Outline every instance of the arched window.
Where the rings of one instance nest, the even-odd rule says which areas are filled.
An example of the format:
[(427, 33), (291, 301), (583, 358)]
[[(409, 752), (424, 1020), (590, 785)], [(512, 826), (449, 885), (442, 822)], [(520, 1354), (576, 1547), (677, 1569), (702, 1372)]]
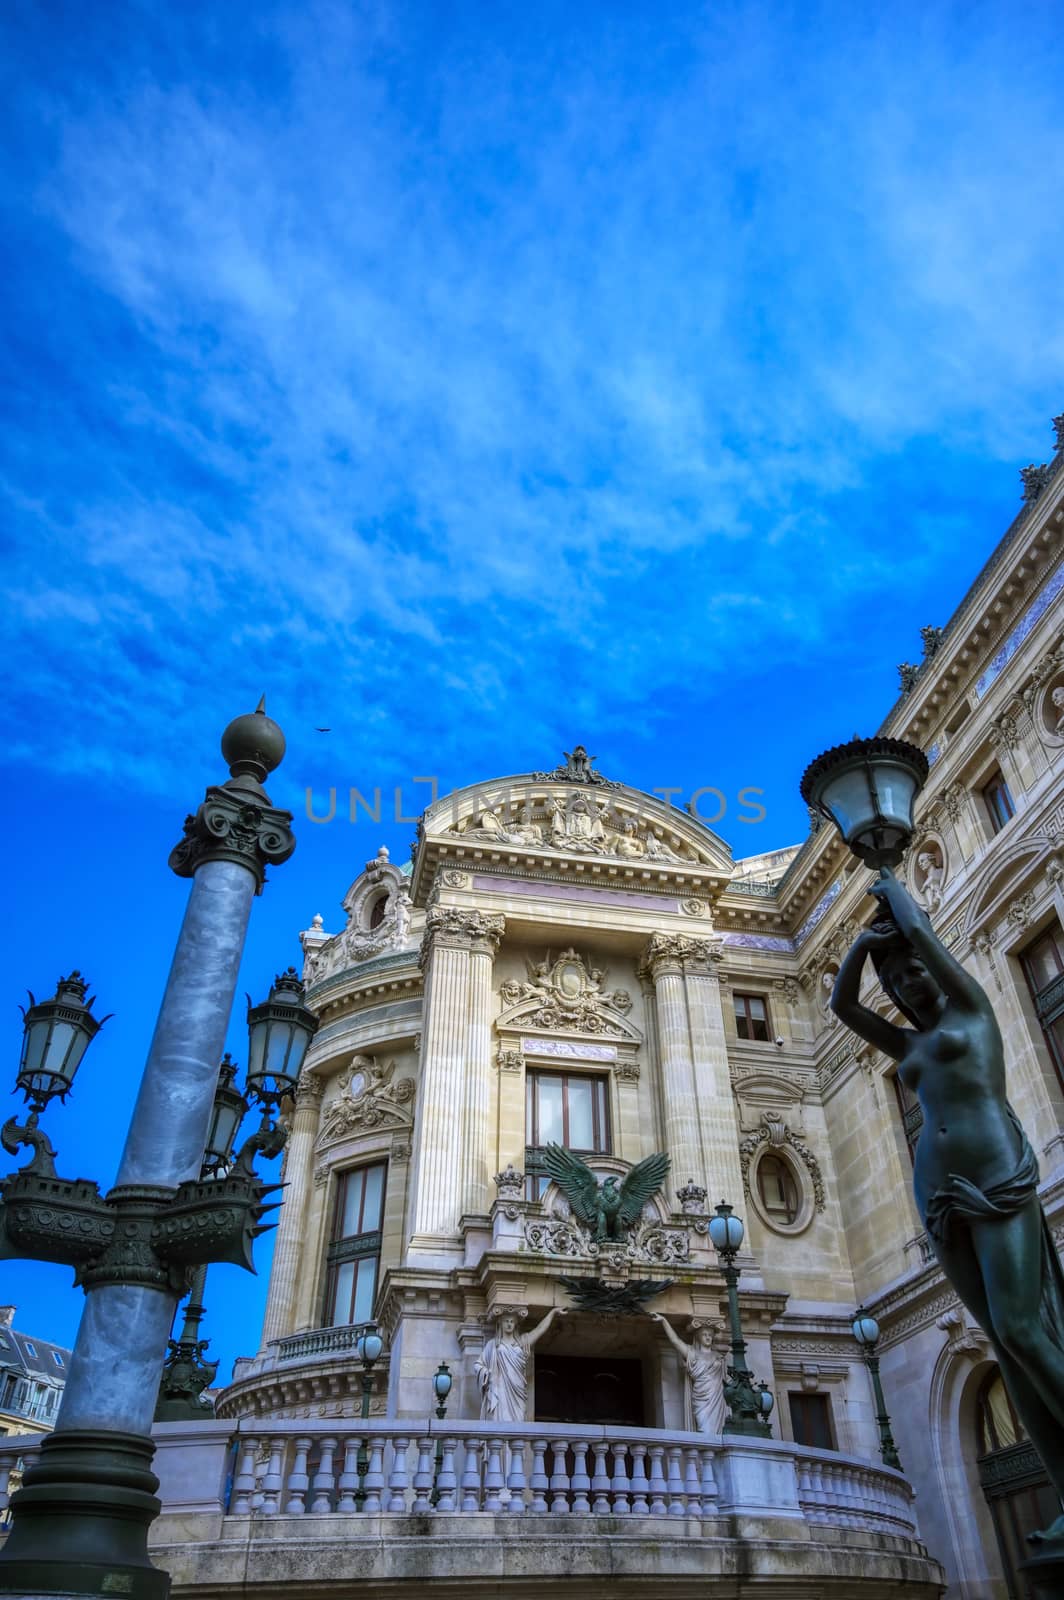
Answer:
[(1048, 1526), (1058, 1514), (1058, 1502), (1044, 1469), (1017, 1416), (997, 1365), (991, 1367), (976, 1397), (976, 1433), (980, 1482), (990, 1509), (1010, 1595), (1015, 1600), (1024, 1600), (1028, 1590), (1018, 1572), (1020, 1564), (1030, 1555), (1026, 1537), (1034, 1530)]
[(800, 1199), (797, 1185), (789, 1164), (782, 1156), (770, 1152), (763, 1154), (757, 1166), (756, 1178), (760, 1200), (768, 1219), (789, 1225), (794, 1223), (798, 1215)]
[(379, 896), (370, 908), (368, 929), (372, 931), (381, 925), (385, 918), (388, 902), (388, 896), (386, 893)]

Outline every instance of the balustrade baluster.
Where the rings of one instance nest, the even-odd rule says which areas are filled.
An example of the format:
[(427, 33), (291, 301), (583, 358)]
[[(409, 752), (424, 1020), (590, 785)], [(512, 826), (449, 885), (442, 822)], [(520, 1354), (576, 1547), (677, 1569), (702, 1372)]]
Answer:
[(432, 1510), (430, 1496), (433, 1484), (434, 1452), (434, 1440), (429, 1437), (418, 1439), (418, 1460), (413, 1479), (415, 1498), (412, 1508), (414, 1514), (429, 1514)]
[(344, 1456), (343, 1469), (338, 1479), (339, 1499), (337, 1505), (337, 1513), (355, 1513), (358, 1509), (356, 1495), (359, 1488), (358, 1455), (360, 1443), (357, 1438), (347, 1437), (344, 1442)]
[(333, 1462), (338, 1443), (336, 1438), (323, 1438), (321, 1442), (321, 1452), (318, 1469), (313, 1478), (312, 1485), (315, 1492), (310, 1511), (316, 1513), (329, 1513), (333, 1510), (334, 1469)]
[(510, 1446), (509, 1470), (507, 1476), (507, 1486), (509, 1493), (508, 1513), (512, 1515), (521, 1515), (525, 1514), (524, 1491), (526, 1484), (524, 1469), (524, 1441), (514, 1440)]
[(458, 1442), (456, 1438), (451, 1437), (443, 1439), (439, 1470), (436, 1476), (437, 1499), (436, 1504), (436, 1513), (454, 1513), (457, 1508), (457, 1475), (455, 1469), (455, 1456)]
[(504, 1441), (497, 1436), (487, 1439), (485, 1447), (484, 1485), (484, 1510), (497, 1515), (502, 1509), (502, 1491), (505, 1485), (502, 1469), (502, 1452), (504, 1448)]
[(606, 1463), (609, 1446), (606, 1442), (597, 1440), (591, 1444), (595, 1460), (591, 1487), (595, 1497), (592, 1506), (593, 1515), (608, 1515), (610, 1510), (609, 1494), (611, 1482)]
[(18, 1458), (17, 1452), (5, 1452), (0, 1455), (0, 1513), (5, 1511), (10, 1502), (10, 1478), (15, 1469)]
[(671, 1446), (667, 1448), (668, 1464), (668, 1515), (672, 1517), (683, 1517), (685, 1513), (684, 1486), (681, 1468), (682, 1448), (678, 1446)]
[(270, 1455), (268, 1466), (262, 1482), (262, 1501), (259, 1509), (262, 1516), (273, 1516), (278, 1514), (280, 1507), (280, 1497), (283, 1485), (283, 1475), (282, 1471), (286, 1450), (286, 1440), (282, 1437), (269, 1441)]
[(566, 1469), (566, 1454), (569, 1448), (569, 1440), (553, 1440), (551, 1445), (553, 1456), (553, 1470), (550, 1481), (550, 1487), (552, 1494), (550, 1509), (552, 1515), (568, 1514), (570, 1509), (568, 1500), (569, 1478)]
[(697, 1447), (687, 1447), (684, 1451), (684, 1489), (688, 1516), (702, 1517), (700, 1467)]
[(545, 1515), (548, 1509), (545, 1492), (548, 1487), (548, 1481), (545, 1470), (545, 1457), (549, 1442), (545, 1439), (533, 1440), (533, 1456), (532, 1469), (529, 1482), (532, 1493), (530, 1512), (535, 1515)]
[(465, 1441), (463, 1471), (461, 1481), (462, 1494), (461, 1511), (466, 1512), (478, 1512), (481, 1508), (480, 1450), (482, 1442), (478, 1439), (470, 1438)]
[(702, 1516), (716, 1515), (718, 1495), (713, 1462), (715, 1453), (714, 1448), (703, 1446), (698, 1449), (701, 1465), (701, 1488)]
[(572, 1498), (571, 1510), (575, 1514), (589, 1514), (591, 1509), (588, 1492), (591, 1487), (591, 1481), (586, 1470), (586, 1459), (589, 1446), (587, 1441), (578, 1440), (573, 1442), (574, 1466), (571, 1480)]
[(309, 1485), (309, 1477), (307, 1471), (307, 1455), (314, 1441), (309, 1437), (298, 1437), (294, 1442), (294, 1458), (292, 1468), (289, 1474), (287, 1488), (289, 1497), (285, 1506), (285, 1514), (298, 1515), (304, 1514), (306, 1492)]
[(653, 1516), (665, 1516), (667, 1507), (665, 1499), (666, 1483), (662, 1466), (662, 1459), (664, 1455), (664, 1447), (660, 1445), (650, 1445), (648, 1449), (650, 1464), (649, 1486), (650, 1498), (649, 1514)]
[(389, 1513), (398, 1514), (406, 1513), (407, 1499), (406, 1493), (408, 1486), (407, 1453), (409, 1445), (409, 1438), (400, 1436), (395, 1438), (393, 1446), (393, 1455), (388, 1482), (389, 1495), (386, 1508)]
[(614, 1442), (612, 1446), (613, 1462), (613, 1515), (630, 1515), (629, 1481), (626, 1464), (628, 1445), (624, 1442)]
[(368, 1444), (368, 1466), (363, 1482), (365, 1493), (363, 1512), (368, 1515), (379, 1514), (382, 1508), (381, 1493), (385, 1483), (383, 1468), (383, 1441), (379, 1438), (373, 1438)]
[(631, 1472), (632, 1502), (632, 1513), (636, 1515), (648, 1515), (650, 1510), (647, 1496), (649, 1487), (645, 1469), (646, 1445), (641, 1443), (633, 1443), (631, 1447), (632, 1463)]
[(232, 1501), (229, 1509), (231, 1514), (240, 1515), (249, 1515), (251, 1511), (251, 1498), (256, 1486), (256, 1460), (260, 1441), (253, 1437), (246, 1437), (241, 1444), (242, 1453), (237, 1474), (234, 1479)]

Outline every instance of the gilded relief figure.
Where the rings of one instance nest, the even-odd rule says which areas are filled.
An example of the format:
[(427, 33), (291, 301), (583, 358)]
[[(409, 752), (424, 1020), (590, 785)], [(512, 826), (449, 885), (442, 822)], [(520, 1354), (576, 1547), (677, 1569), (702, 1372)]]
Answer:
[[(1002, 1035), (985, 991), (936, 937), (929, 920), (888, 866), (870, 889), (882, 908), (871, 928), (861, 933), (844, 960), (832, 996), (831, 1007), (846, 1026), (899, 1063), (900, 1079), (919, 1099), (924, 1119), (914, 1158), (915, 1201), (940, 1265), (953, 1288), (990, 1339), (1013, 1402), (1059, 1496), (1064, 1502), (1064, 1276), (1037, 1193), (1039, 1176), (1036, 1156), (1007, 1098)], [(861, 974), (870, 957), (881, 987), (912, 1026), (897, 1026), (858, 1001)], [(1035, 1541), (1064, 1541), (1064, 1516), (1059, 1516)]]

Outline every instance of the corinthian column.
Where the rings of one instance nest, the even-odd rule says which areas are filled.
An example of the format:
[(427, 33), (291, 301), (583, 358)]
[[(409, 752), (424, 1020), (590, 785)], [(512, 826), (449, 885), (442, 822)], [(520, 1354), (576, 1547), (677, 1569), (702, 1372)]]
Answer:
[(737, 1195), (735, 1205), (742, 1205), (743, 1190), (739, 1157), (739, 1134), (727, 1050), (719, 977), (722, 950), (705, 940), (691, 940), (690, 944), (702, 947), (688, 951), (683, 960), (700, 1135), (704, 1164), (702, 1179), (709, 1187), (711, 1201)]
[(674, 1209), (680, 1208), (675, 1192), (692, 1177), (698, 1179), (705, 1170), (701, 1145), (692, 1044), (688, 1022), (684, 972), (684, 950), (691, 945), (708, 943), (676, 935), (654, 934), (646, 947), (640, 973), (650, 976), (655, 989), (662, 1116), (666, 1151), (672, 1160), (667, 1184)]
[(717, 973), (720, 949), (708, 939), (656, 933), (650, 940), (643, 958), (643, 970), (653, 979), (656, 1002), (663, 1122), (667, 1150), (671, 1158), (669, 1188), (676, 1206), (676, 1192), (691, 1178), (706, 1183), (714, 1194), (742, 1196), (738, 1142)]
[(462, 1135), (461, 1191), (461, 1214), (487, 1213), (493, 1197), (489, 1190), (492, 1169), (489, 1145), (491, 1128), (491, 1100), (494, 1072), (491, 1056), (491, 1000), (494, 957), (506, 924), (502, 915), (483, 915), (478, 918), (482, 926), (471, 938), (468, 1037)]
[(456, 1240), (464, 1190), (463, 1139), (466, 1065), (470, 1042), (473, 944), (490, 938), (494, 925), (502, 932), (502, 918), (451, 907), (433, 906), (429, 910), (420, 958), (425, 975), (425, 1004), (422, 1037), (422, 1064), (415, 1129), (411, 1250), (437, 1251)]
[(295, 1330), (295, 1302), (306, 1235), (306, 1211), (311, 1190), (315, 1143), (318, 1131), (324, 1080), (313, 1072), (304, 1069), (297, 1085), (294, 1111), (287, 1142), (283, 1175), (287, 1185), (281, 1209), (262, 1332), (262, 1346)]

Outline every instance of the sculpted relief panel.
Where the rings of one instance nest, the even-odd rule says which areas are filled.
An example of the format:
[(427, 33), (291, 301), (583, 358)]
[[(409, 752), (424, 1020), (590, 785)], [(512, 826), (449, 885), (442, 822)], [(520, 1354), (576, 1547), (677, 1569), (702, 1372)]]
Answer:
[(586, 854), (628, 860), (677, 862), (697, 859), (693, 850), (671, 833), (667, 839), (665, 826), (626, 812), (601, 793), (575, 788), (525, 799), (519, 809), (508, 803), (482, 804), (478, 813), (456, 822), (449, 831), (465, 839), (552, 849), (565, 853)]
[(606, 971), (592, 964), (570, 947), (553, 960), (549, 950), (538, 964), (526, 959), (527, 981), (509, 978), (500, 986), (500, 996), (506, 1011), (499, 1021), (506, 1025), (577, 1032), (628, 1038), (633, 1036), (634, 1028), (623, 1020), (632, 1007), (632, 996), (624, 988), (606, 989)]

